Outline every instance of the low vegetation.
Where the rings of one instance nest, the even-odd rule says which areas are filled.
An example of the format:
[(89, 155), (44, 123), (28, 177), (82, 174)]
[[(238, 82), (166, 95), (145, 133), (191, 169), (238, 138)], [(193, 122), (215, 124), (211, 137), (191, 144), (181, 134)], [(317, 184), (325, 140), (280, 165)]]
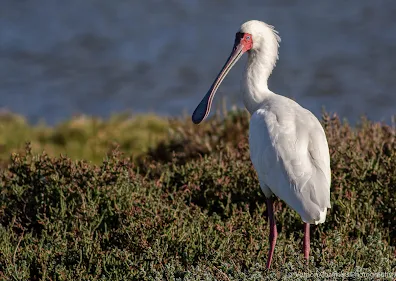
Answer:
[(396, 272), (396, 154), (395, 129), (385, 124), (374, 123), (364, 119), (354, 129), (335, 116), (323, 115), (322, 122), (328, 138), (332, 162), (332, 206), (325, 224), (311, 227), (311, 258), (308, 266), (304, 264), (302, 252), (302, 222), (297, 214), (280, 201), (276, 201), (276, 213), (279, 235), (272, 270), (265, 270), (265, 264), (268, 247), (268, 230), (265, 201), (249, 158), (247, 134), (248, 118), (246, 112), (232, 111), (223, 119), (216, 117), (199, 126), (195, 126), (187, 119), (164, 120), (154, 116), (143, 117), (117, 116), (106, 121), (85, 117), (77, 117), (54, 128), (41, 125), (31, 127), (20, 117), (9, 114), (0, 118), (1, 139), (0, 218), (0, 279), (9, 280), (300, 280), (347, 279), (352, 274), (360, 280), (371, 280), (382, 277), (386, 280), (393, 280), (392, 273)]
[(8, 161), (10, 152), (22, 152), (26, 142), (30, 141), (33, 152), (40, 153), (44, 150), (51, 156), (59, 156), (60, 153), (66, 154), (73, 159), (86, 159), (94, 163), (98, 164), (102, 161), (104, 156), (117, 146), (129, 155), (137, 156), (146, 152), (151, 147), (168, 136), (168, 127), (169, 121), (154, 115), (142, 115), (132, 116), (128, 114), (121, 114), (115, 115), (107, 120), (99, 118), (88, 117), (83, 115), (77, 116), (54, 127), (50, 127), (43, 124), (39, 124), (35, 126), (30, 126), (26, 120), (21, 116), (5, 112), (0, 115), (0, 161)]

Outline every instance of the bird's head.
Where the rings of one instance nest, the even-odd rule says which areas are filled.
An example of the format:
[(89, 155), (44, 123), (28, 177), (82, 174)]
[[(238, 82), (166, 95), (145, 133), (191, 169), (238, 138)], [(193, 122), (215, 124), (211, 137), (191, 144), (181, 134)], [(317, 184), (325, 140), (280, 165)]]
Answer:
[(276, 61), (277, 55), (278, 43), (280, 39), (273, 27), (263, 22), (254, 20), (243, 23), (235, 36), (234, 46), (228, 59), (212, 85), (208, 92), (196, 108), (192, 116), (192, 120), (195, 124), (199, 124), (202, 121), (209, 115), (212, 102), (215, 94), (221, 83), (232, 67), (241, 57), (244, 53), (249, 52), (266, 51), (273, 52), (274, 49), (276, 53), (275, 61)]

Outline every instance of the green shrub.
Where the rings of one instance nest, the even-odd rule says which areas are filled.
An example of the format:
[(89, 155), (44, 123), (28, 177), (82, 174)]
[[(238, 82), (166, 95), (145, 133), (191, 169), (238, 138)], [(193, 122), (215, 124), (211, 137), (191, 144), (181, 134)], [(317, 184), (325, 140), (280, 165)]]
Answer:
[(3, 163), (7, 161), (11, 152), (22, 152), (26, 142), (31, 142), (32, 150), (36, 153), (40, 153), (44, 150), (51, 156), (59, 156), (60, 153), (66, 154), (73, 159), (86, 159), (95, 163), (99, 164), (105, 156), (108, 153), (117, 146), (129, 155), (136, 157), (145, 152), (167, 136), (169, 128), (169, 123), (166, 119), (153, 115), (138, 115), (132, 116), (128, 114), (117, 114), (106, 120), (94, 117), (88, 117), (83, 115), (74, 117), (54, 127), (49, 127), (44, 124), (39, 124), (34, 126), (30, 126), (23, 117), (9, 113), (2, 113), (0, 116), (0, 159)]
[[(99, 166), (85, 161), (37, 154), (28, 145), (23, 153), (13, 154), (3, 171), (0, 183), (0, 277), (9, 280), (240, 280), (322, 280), (332, 275), (352, 272), (366, 276), (364, 280), (375, 279), (369, 273), (396, 272), (396, 223), (394, 215), (396, 208), (394, 196), (396, 189), (396, 157), (395, 130), (387, 125), (374, 123), (364, 120), (354, 129), (337, 118), (323, 115), (323, 123), (329, 142), (332, 163), (332, 206), (325, 224), (311, 227), (311, 258), (308, 266), (304, 264), (302, 252), (302, 222), (298, 215), (278, 199), (275, 210), (279, 234), (272, 270), (265, 269), (268, 246), (268, 233), (265, 202), (249, 159), (247, 135), (248, 117), (245, 112), (231, 112), (225, 119), (215, 118), (200, 126), (193, 126), (189, 120), (170, 120), (170, 135), (133, 160), (114, 149)], [(110, 144), (111, 135), (103, 142)], [(119, 149), (130, 155), (124, 146)]]

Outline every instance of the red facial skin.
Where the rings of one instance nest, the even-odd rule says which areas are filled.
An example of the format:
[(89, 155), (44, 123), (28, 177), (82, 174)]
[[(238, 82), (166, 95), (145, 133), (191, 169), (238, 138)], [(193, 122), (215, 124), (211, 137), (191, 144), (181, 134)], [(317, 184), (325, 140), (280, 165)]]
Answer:
[(236, 32), (234, 47), (235, 48), (240, 44), (244, 45), (243, 46), (243, 52), (247, 52), (248, 51), (253, 47), (253, 39), (251, 34), (247, 33), (242, 33), (238, 32), (237, 34)]

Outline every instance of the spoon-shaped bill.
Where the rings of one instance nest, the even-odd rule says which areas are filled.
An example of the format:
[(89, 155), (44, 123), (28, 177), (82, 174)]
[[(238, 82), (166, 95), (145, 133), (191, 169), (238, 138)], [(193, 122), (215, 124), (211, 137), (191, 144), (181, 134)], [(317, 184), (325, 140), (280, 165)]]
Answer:
[(198, 124), (202, 121), (209, 115), (211, 107), (212, 102), (215, 94), (221, 83), (232, 67), (239, 59), (243, 55), (244, 51), (244, 47), (241, 43), (234, 48), (225, 64), (215, 80), (207, 93), (198, 105), (193, 113), (192, 118), (193, 123)]

